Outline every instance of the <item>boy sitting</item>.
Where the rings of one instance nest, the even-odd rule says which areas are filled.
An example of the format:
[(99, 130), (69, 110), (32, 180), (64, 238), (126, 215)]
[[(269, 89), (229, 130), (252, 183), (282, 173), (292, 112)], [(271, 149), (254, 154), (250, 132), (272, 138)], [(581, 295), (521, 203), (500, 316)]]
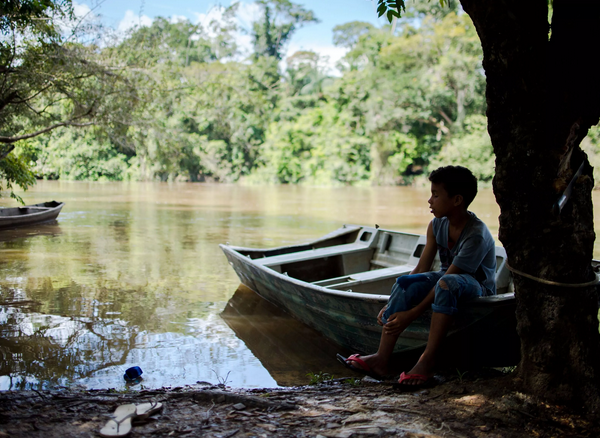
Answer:
[[(399, 335), (418, 317), (430, 307), (433, 311), (427, 346), (415, 366), (407, 373), (402, 373), (396, 386), (411, 390), (428, 385), (432, 381), (436, 354), (450, 327), (461, 303), (465, 300), (479, 296), (496, 295), (495, 279), (496, 261), (494, 240), (486, 225), (467, 209), (477, 194), (477, 179), (468, 169), (460, 166), (446, 166), (433, 171), (429, 178), (431, 185), (431, 196), (428, 202), (434, 218), (428, 225), (426, 245), (415, 269), (408, 275), (399, 277), (392, 289), (388, 303), (379, 313), (377, 320), (383, 328), (378, 351), (374, 354), (366, 356), (352, 355), (346, 359), (338, 355), (345, 365), (354, 370), (372, 376), (380, 376), (388, 374), (388, 363)], [(437, 272), (429, 272), (438, 250), (442, 269)]]

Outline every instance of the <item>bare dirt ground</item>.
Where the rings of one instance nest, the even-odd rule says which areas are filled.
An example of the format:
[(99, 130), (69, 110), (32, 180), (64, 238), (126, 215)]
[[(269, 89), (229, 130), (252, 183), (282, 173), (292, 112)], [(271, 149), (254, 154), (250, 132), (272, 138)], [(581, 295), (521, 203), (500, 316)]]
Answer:
[(433, 388), (407, 393), (392, 389), (389, 384), (380, 383), (366, 378), (353, 384), (340, 379), (306, 387), (269, 389), (239, 390), (221, 386), (193, 386), (122, 392), (108, 390), (86, 391), (68, 391), (0, 392), (0, 437), (99, 437), (99, 431), (120, 404), (156, 401), (163, 403), (162, 411), (141, 422), (134, 422), (130, 437), (333, 437), (377, 437), (381, 436), (420, 437), (600, 437), (600, 423), (562, 407), (541, 403), (517, 391), (514, 380), (509, 376), (480, 375), (469, 378), (454, 377)]

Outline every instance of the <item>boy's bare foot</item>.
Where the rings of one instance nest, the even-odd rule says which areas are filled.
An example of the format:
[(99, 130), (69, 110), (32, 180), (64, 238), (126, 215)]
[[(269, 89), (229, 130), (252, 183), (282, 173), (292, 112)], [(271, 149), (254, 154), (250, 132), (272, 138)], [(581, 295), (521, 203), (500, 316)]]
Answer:
[(433, 369), (428, 366), (420, 361), (408, 372), (404, 376), (411, 376), (402, 380), (402, 385), (412, 386), (413, 385), (422, 385), (434, 376)]
[(404, 374), (405, 378), (402, 380), (402, 384), (407, 386), (412, 385), (422, 385), (432, 378), (434, 374), (433, 372), (434, 366), (433, 361), (424, 353), (419, 359), (419, 360), (412, 369), (408, 372)]
[(381, 376), (385, 376), (387, 373), (387, 361), (383, 365), (381, 358), (377, 354), (362, 356), (357, 355), (353, 355), (347, 358), (345, 361), (353, 367), (363, 370), (367, 373), (375, 374)]

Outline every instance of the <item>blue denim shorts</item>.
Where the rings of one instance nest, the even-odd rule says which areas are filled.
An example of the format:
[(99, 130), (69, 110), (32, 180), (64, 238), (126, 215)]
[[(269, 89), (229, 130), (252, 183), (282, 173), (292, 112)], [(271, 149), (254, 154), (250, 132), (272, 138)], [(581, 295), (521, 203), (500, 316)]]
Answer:
[[(484, 295), (482, 285), (469, 274), (446, 274), (442, 271), (400, 276), (392, 288), (390, 298), (382, 319), (385, 324), (388, 318), (395, 313), (408, 310), (416, 306), (427, 296), (431, 289), (435, 287), (435, 298), (432, 308), (433, 312), (454, 315), (458, 312), (458, 302)], [(439, 281), (443, 277), (448, 289), (440, 288)]]

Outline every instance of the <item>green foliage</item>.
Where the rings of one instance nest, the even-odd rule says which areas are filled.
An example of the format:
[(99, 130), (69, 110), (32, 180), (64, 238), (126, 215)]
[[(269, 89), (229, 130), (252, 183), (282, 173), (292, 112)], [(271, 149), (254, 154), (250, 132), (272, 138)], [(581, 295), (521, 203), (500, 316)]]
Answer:
[(30, 167), (31, 160), (35, 152), (31, 148), (24, 144), (17, 147), (13, 152), (9, 154), (1, 161), (0, 170), (0, 181), (5, 182), (0, 184), (0, 190), (9, 190), (11, 197), (21, 203), (24, 203), (21, 197), (14, 193), (14, 186), (17, 185), (26, 190), (35, 183), (35, 177)]
[[(316, 106), (301, 110), (297, 115), (281, 114), (282, 118), (273, 122), (266, 134), (266, 139), (260, 150), (261, 164), (249, 180), (256, 182), (286, 183), (329, 184), (333, 182), (351, 184), (368, 179), (369, 153), (368, 139), (355, 135), (348, 127), (351, 123), (351, 116), (347, 113), (339, 113), (334, 104), (321, 104), (316, 101)], [(293, 105), (302, 99), (290, 99), (289, 105)]]
[(322, 372), (324, 371), (320, 371), (317, 373), (307, 373), (307, 377), (311, 378), (310, 379), (309, 385), (315, 385), (323, 383), (329, 381), (333, 380), (333, 376), (328, 373)]
[[(377, 9), (378, 17), (385, 16), (391, 24), (394, 18), (401, 18), (403, 12), (406, 12), (406, 4), (405, 0), (378, 0)], [(431, 7), (424, 5), (425, 1), (430, 4), (431, 0), (414, 0), (415, 5), (412, 6), (413, 11), (422, 12), (426, 10), (430, 13)], [(450, 6), (455, 8), (457, 2), (452, 0), (438, 0), (441, 8)]]
[(407, 5), (406, 11), (403, 15), (402, 19), (412, 20), (416, 19), (421, 20), (427, 17), (431, 17), (440, 20), (450, 13), (454, 13), (458, 14), (460, 10), (460, 0), (445, 0), (441, 1), (429, 0), (411, 0)]
[(112, 129), (131, 115), (131, 108), (137, 103), (137, 91), (119, 68), (114, 68), (109, 57), (92, 44), (86, 45), (74, 42), (79, 38), (82, 28), (74, 28), (68, 39), (63, 36), (64, 30), (58, 27), (59, 20), (69, 20), (73, 18), (71, 0), (51, 0), (31, 1), (5, 1), (0, 8), (1, 15), (0, 26), (3, 36), (0, 41), (0, 144), (4, 145), (0, 154), (0, 173), (5, 181), (5, 186), (11, 190), (15, 184), (25, 188), (31, 184), (30, 173), (31, 163), (20, 159), (15, 151), (21, 141), (26, 141), (64, 126), (88, 126), (94, 124), (106, 124)]
[(430, 163), (430, 169), (434, 169), (441, 166), (450, 165), (461, 165), (469, 168), (480, 182), (491, 182), (494, 175), (495, 159), (491, 142), (487, 129), (487, 121), (485, 117), (481, 115), (473, 115), (468, 117), (466, 121), (463, 135), (452, 139)]
[(298, 28), (308, 23), (315, 23), (319, 22), (312, 11), (304, 9), (303, 7), (288, 0), (258, 0), (257, 2), (261, 7), (263, 14), (260, 21), (253, 23), (252, 33), (254, 48), (254, 56), (257, 58), (262, 56), (282, 59), (282, 50), (293, 34)]
[(272, 106), (269, 90), (262, 82), (270, 79), (263, 76), (264, 70), (233, 63), (221, 64), (208, 65), (196, 65), (184, 72), (190, 83), (197, 82), (199, 78), (206, 78), (201, 84), (191, 89), (186, 100), (178, 103), (186, 107), (186, 117), (180, 125), (183, 131), (195, 137), (188, 143), (193, 157), (199, 161), (199, 179), (208, 179), (220, 181), (234, 181), (249, 173), (257, 159), (257, 152), (260, 144), (264, 143), (264, 134), (268, 121), (268, 109)]
[(396, 132), (391, 133), (392, 141), (391, 151), (394, 153), (390, 155), (388, 160), (392, 168), (396, 170), (399, 175), (404, 174), (409, 167), (419, 158), (419, 148), (417, 140), (414, 136)]
[(378, 0), (378, 5), (377, 9), (378, 17), (385, 15), (390, 23), (392, 22), (394, 17), (400, 18), (402, 12), (406, 9), (404, 0)]
[(374, 26), (367, 22), (354, 21), (346, 24), (338, 25), (333, 28), (333, 42), (336, 46), (352, 48), (358, 44), (361, 37), (362, 36), (374, 30)]
[(362, 379), (352, 378), (348, 378), (343, 381), (343, 383), (348, 384), (352, 386), (360, 386), (362, 381), (360, 380)]
[(600, 126), (593, 126), (589, 131), (587, 137), (582, 140), (581, 147), (582, 149), (588, 156), (590, 163), (593, 167), (593, 173), (595, 184), (600, 184)]
[(129, 37), (118, 46), (119, 57), (130, 66), (151, 68), (159, 64), (165, 64), (172, 68), (176, 66), (188, 66), (192, 63), (199, 63), (212, 62), (231, 57), (236, 54), (237, 46), (231, 32), (237, 29), (232, 20), (239, 5), (237, 3), (223, 10), (223, 20), (213, 22), (205, 29), (199, 24), (194, 25), (186, 20), (174, 22), (162, 17), (158, 17), (152, 22), (151, 26), (134, 28)]
[(409, 183), (413, 176), (421, 172), (447, 142), (462, 135), (466, 117), (472, 114), (485, 114), (485, 102), (483, 95), (485, 81), (480, 64), (481, 50), (474, 27), (466, 15), (451, 12), (438, 19), (431, 16), (424, 18), (418, 30), (406, 24), (400, 36), (395, 37), (383, 29), (365, 31), (358, 24), (349, 28), (351, 37), (340, 40), (356, 42), (344, 59), (346, 67), (344, 75), (339, 81), (333, 98), (355, 115), (356, 125), (363, 135), (371, 139), (371, 152), (370, 179), (373, 184)]
[(464, 376), (468, 373), (468, 370), (463, 372), (461, 372), (457, 367), (456, 372), (460, 383), (463, 383)]
[[(454, 163), (468, 165), (483, 182), (493, 177), (493, 155), (485, 126), (485, 83), (478, 37), (468, 15), (459, 12), (458, 1), (378, 2), (380, 6), (404, 11), (393, 36), (388, 27), (378, 28), (363, 22), (348, 23), (334, 28), (334, 43), (349, 50), (339, 65), (342, 77), (327, 75), (323, 59), (314, 52), (300, 51), (287, 58), (285, 71), (280, 64), (284, 48), (298, 27), (318, 21), (312, 12), (288, 0), (260, 0), (261, 15), (251, 29), (255, 53), (244, 62), (236, 61), (237, 49), (234, 37), (236, 5), (219, 9), (225, 17), (206, 26), (157, 18), (151, 26), (136, 28), (118, 44), (100, 47), (63, 42), (57, 35), (29, 40), (15, 66), (13, 89), (21, 95), (37, 96), (36, 107), (46, 110), (34, 112), (25, 105), (8, 105), (0, 111), (0, 137), (15, 138), (53, 126), (57, 129), (44, 136), (22, 140), (31, 157), (21, 159), (23, 172), (8, 173), (28, 185), (26, 169), (31, 168), (37, 177), (60, 179), (194, 181), (335, 185), (344, 184), (407, 184), (434, 165)], [(61, 86), (48, 86), (43, 78), (52, 73)], [(10, 154), (14, 144), (7, 143), (0, 157)], [(71, 127), (92, 123), (94, 128)]]
[(53, 16), (68, 17), (72, 16), (72, 4), (71, 0), (3, 0), (0, 4), (0, 33), (5, 35), (13, 32), (17, 30), (21, 31), (26, 30), (34, 34), (50, 36), (56, 34), (55, 24), (52, 20)]
[(510, 374), (514, 372), (517, 368), (517, 366), (508, 366), (497, 369), (503, 374)]
[(117, 152), (108, 142), (99, 142), (95, 140), (100, 136), (97, 129), (68, 130), (61, 128), (53, 132), (47, 137), (31, 139), (30, 144), (36, 152), (36, 163), (32, 170), (36, 174), (49, 179), (105, 181), (126, 179), (128, 165), (126, 156)]

